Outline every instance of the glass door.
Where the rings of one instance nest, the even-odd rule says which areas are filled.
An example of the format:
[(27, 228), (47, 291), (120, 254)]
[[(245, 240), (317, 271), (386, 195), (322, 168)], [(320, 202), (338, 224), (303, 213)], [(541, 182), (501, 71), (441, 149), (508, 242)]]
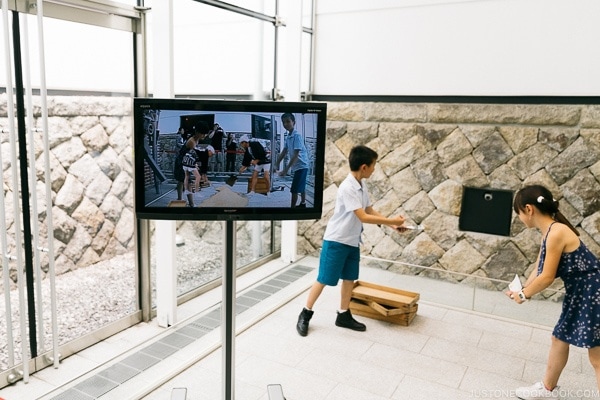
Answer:
[[(57, 2), (37, 2), (37, 8), (16, 0), (3, 7), (0, 24), (3, 40), (0, 52), (0, 113), (2, 182), (4, 190), (0, 200), (0, 217), (4, 223), (0, 230), (2, 256), (0, 294), (0, 388), (21, 379), (27, 381), (29, 374), (52, 364), (58, 366), (60, 360), (141, 320), (136, 262), (135, 220), (133, 210), (133, 187), (131, 99), (135, 93), (135, 30), (139, 17), (132, 7), (116, 7), (114, 16), (94, 10), (95, 3), (80, 2), (76, 10)], [(45, 6), (42, 19), (34, 15)]]

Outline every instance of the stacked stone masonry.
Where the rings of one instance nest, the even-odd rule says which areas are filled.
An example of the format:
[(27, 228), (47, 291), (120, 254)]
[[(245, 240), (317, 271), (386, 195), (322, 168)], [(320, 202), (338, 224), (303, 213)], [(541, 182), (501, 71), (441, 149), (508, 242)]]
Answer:
[[(538, 253), (541, 237), (538, 231), (526, 228), (514, 214), (510, 237), (459, 231), (458, 226), (463, 186), (516, 190), (527, 184), (543, 184), (551, 190), (560, 203), (560, 210), (580, 231), (582, 239), (595, 254), (600, 255), (600, 105), (464, 104), (430, 103), (346, 103), (328, 103), (326, 164), (323, 219), (300, 222), (299, 252), (315, 255), (321, 246), (324, 228), (333, 211), (337, 187), (348, 173), (347, 156), (354, 145), (363, 144), (374, 148), (380, 154), (376, 170), (368, 183), (374, 207), (384, 215), (404, 215), (410, 223), (425, 225), (424, 231), (399, 234), (388, 228), (366, 225), (363, 236), (362, 254), (394, 262), (365, 261), (375, 266), (401, 272), (424, 273), (444, 279), (473, 283), (473, 277), (486, 277), (498, 280), (511, 280), (515, 273), (525, 278), (534, 266)], [(440, 271), (411, 268), (411, 265), (430, 267)], [(503, 286), (488, 281), (484, 286)], [(561, 284), (558, 280), (552, 288), (559, 288)], [(453, 271), (461, 274), (447, 274), (443, 271)]]
[[(526, 228), (514, 216), (510, 238), (460, 231), (458, 225), (463, 186), (516, 190), (527, 184), (540, 183), (550, 188), (560, 202), (560, 209), (580, 231), (582, 239), (594, 253), (600, 255), (600, 105), (465, 104), (423, 103), (329, 103), (323, 218), (299, 223), (298, 249), (301, 254), (316, 254), (321, 246), (324, 229), (333, 209), (337, 187), (348, 173), (347, 156), (353, 145), (366, 144), (380, 153), (376, 172), (368, 182), (375, 208), (386, 215), (402, 214), (412, 223), (424, 225), (425, 231), (399, 234), (386, 227), (365, 225), (362, 253), (388, 262), (365, 261), (375, 266), (401, 272), (426, 273), (445, 279), (469, 282), (480, 276), (509, 281), (514, 274), (527, 275), (535, 262), (541, 238), (539, 232)], [(131, 99), (115, 97), (58, 97), (49, 98), (49, 136), (56, 270), (59, 274), (109, 259), (134, 248), (133, 170)], [(3, 132), (1, 143), (9, 253), (15, 251), (13, 210), (9, 135)], [(38, 209), (42, 244), (47, 237), (41, 133), (36, 133), (35, 145)], [(8, 124), (5, 94), (0, 100), (0, 128), (6, 133)], [(41, 126), (39, 103), (35, 103), (34, 118), (36, 128)], [(410, 265), (431, 267), (440, 272), (415, 268)], [(450, 276), (443, 271), (452, 271), (462, 274)], [(48, 260), (42, 260), (42, 268), (47, 270)], [(15, 270), (9, 273), (16, 280)]]
[[(55, 270), (57, 275), (109, 259), (132, 250), (134, 245), (133, 180), (131, 99), (123, 97), (86, 97), (59, 96), (48, 98), (48, 144), (50, 151), (49, 163), (51, 171), (52, 211), (54, 234)], [(41, 247), (48, 247), (48, 225), (46, 220), (45, 183), (45, 162), (41, 114), (38, 98), (34, 98), (33, 121), (35, 162), (27, 161), (35, 167), (37, 182), (28, 185), (37, 196), (37, 220)], [(7, 254), (16, 254), (16, 248), (14, 228), (15, 208), (13, 197), (14, 185), (12, 180), (11, 151), (6, 94), (0, 97), (0, 127), (3, 133), (1, 138), (7, 241)], [(40, 261), (42, 272), (47, 273), (49, 264), (47, 253), (41, 253)], [(10, 276), (14, 282), (18, 276), (14, 263), (10, 263)]]

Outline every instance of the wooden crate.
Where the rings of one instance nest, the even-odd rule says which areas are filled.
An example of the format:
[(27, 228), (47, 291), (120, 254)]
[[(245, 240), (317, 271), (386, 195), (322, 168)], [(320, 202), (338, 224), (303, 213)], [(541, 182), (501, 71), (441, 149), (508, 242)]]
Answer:
[(168, 207), (186, 207), (187, 205), (187, 201), (183, 200), (173, 200), (169, 202)]
[[(267, 181), (264, 177), (257, 177), (257, 182), (255, 186), (255, 193), (260, 193), (262, 194), (267, 193), (270, 191), (270, 187), (268, 186)], [(251, 186), (251, 179), (249, 179), (247, 189), (249, 193)]]
[(410, 324), (415, 317), (418, 309), (418, 301), (420, 297), (418, 293), (406, 291), (365, 282), (361, 281), (356, 281), (353, 289), (350, 307), (352, 313), (358, 315), (402, 325), (406, 326)]

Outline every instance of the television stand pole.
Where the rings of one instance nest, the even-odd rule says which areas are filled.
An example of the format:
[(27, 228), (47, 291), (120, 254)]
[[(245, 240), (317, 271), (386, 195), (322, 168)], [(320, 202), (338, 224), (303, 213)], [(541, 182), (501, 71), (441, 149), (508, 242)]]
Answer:
[(221, 307), (222, 349), (222, 388), (223, 400), (235, 400), (235, 315), (236, 293), (236, 225), (235, 221), (226, 221), (224, 233), (224, 259), (222, 277), (223, 298)]

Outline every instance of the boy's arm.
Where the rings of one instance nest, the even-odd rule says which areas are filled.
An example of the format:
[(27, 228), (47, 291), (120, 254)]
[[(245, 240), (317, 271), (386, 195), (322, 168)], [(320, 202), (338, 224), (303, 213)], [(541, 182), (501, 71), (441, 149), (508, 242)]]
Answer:
[(389, 225), (393, 227), (398, 227), (402, 225), (405, 221), (404, 217), (399, 216), (393, 217), (386, 217), (382, 215), (370, 206), (365, 209), (360, 208), (354, 211), (355, 214), (359, 219), (362, 223), (366, 223), (383, 225)]
[(278, 156), (276, 162), (276, 168), (278, 167), (281, 162), (284, 158), (287, 153), (287, 148), (284, 147)]
[(289, 170), (295, 163), (299, 158), (299, 156), (300, 150), (294, 150), (293, 156), (291, 158), (289, 163), (286, 168), (285, 166), (282, 172), (286, 175)]

